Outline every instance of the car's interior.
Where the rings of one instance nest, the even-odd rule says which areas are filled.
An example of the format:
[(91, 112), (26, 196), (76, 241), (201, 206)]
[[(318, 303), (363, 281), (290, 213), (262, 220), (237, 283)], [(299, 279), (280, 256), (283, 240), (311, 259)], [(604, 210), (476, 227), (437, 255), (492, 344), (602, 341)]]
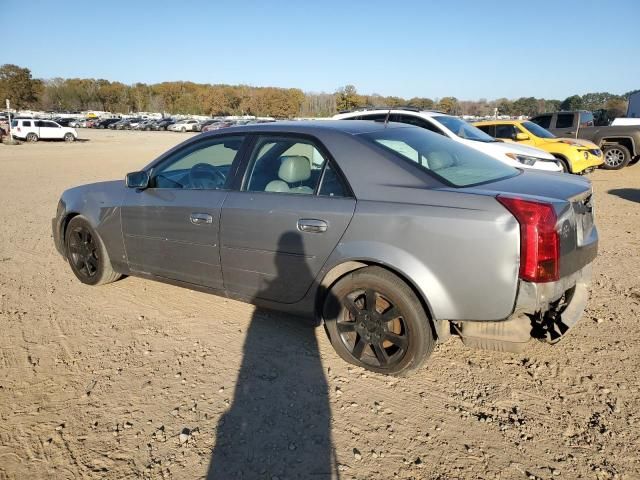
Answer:
[(298, 142), (294, 140), (283, 139), (265, 142), (255, 150), (251, 173), (246, 184), (246, 191), (259, 191), (304, 194), (312, 194), (318, 184), (325, 162), (324, 158), (312, 144)]

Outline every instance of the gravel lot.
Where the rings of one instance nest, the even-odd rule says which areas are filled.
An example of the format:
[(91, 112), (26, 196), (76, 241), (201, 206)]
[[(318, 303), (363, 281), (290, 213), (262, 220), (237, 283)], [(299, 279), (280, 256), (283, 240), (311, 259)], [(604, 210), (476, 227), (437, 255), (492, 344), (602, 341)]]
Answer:
[(132, 277), (103, 287), (87, 287), (78, 282), (52, 244), (51, 221), (60, 193), (71, 185), (122, 177), (189, 135), (160, 132), (79, 131), (88, 142), (0, 145), (0, 382), (0, 479), (73, 478), (238, 478), (249, 479), (324, 478), (528, 479), (536, 478), (640, 479), (640, 248), (640, 163), (618, 172), (598, 171), (592, 174), (601, 242), (588, 309), (576, 328), (556, 347), (532, 342), (530, 350), (521, 355), (469, 350), (457, 339), (438, 347), (428, 365), (409, 378), (397, 379), (375, 375), (343, 363), (333, 351), (323, 331), (304, 321), (237, 302)]

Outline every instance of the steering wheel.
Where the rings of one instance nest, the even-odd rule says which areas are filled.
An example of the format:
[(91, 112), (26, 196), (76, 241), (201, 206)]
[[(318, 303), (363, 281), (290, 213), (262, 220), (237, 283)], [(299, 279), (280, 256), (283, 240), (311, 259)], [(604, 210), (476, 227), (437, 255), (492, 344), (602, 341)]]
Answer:
[(226, 181), (225, 175), (214, 166), (206, 163), (199, 163), (190, 168), (189, 174), (189, 181), (192, 189), (217, 189), (223, 187)]

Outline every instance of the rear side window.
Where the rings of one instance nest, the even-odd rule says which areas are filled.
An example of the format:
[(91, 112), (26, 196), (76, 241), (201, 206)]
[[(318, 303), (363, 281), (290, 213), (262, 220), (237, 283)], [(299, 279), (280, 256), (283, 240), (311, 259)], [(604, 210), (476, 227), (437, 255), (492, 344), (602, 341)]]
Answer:
[(445, 135), (443, 131), (430, 122), (422, 118), (416, 116), (399, 114), (395, 114), (391, 116), (391, 120), (393, 121), (421, 127), (438, 134)]
[(494, 125), (478, 125), (477, 128), (489, 135), (495, 138), (495, 131), (496, 129)]
[(556, 128), (569, 128), (573, 126), (574, 120), (574, 114), (570, 113), (558, 113), (557, 116), (556, 124)]
[(541, 115), (531, 119), (530, 121), (546, 129), (550, 127), (552, 115)]
[(23, 127), (30, 127), (32, 126), (32, 122), (30, 121), (23, 121), (22, 124)]
[(386, 150), (404, 161), (410, 162), (440, 179), (446, 184), (456, 187), (466, 187), (518, 175), (518, 170), (480, 152), (446, 138), (430, 134), (421, 129), (405, 128), (391, 128), (361, 135), (379, 148)]
[(510, 139), (515, 140), (517, 131), (513, 125), (508, 124), (504, 125), (496, 125), (495, 138), (506, 139)]

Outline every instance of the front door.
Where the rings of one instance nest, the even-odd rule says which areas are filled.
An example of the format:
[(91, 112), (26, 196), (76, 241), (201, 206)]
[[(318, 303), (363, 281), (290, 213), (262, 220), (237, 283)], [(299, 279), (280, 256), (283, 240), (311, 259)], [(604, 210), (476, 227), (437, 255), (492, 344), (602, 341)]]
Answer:
[(53, 122), (44, 120), (40, 120), (35, 122), (39, 129), (39, 138), (46, 139), (56, 139), (63, 138), (61, 134), (62, 130), (60, 126)]
[(241, 191), (230, 192), (222, 208), (221, 233), (221, 257), (225, 287), (231, 293), (252, 299), (260, 299), (292, 304), (302, 298), (344, 233), (353, 215), (356, 203), (325, 149), (316, 141), (297, 137), (259, 136), (249, 158), (249, 165)]
[(233, 164), (244, 141), (244, 137), (231, 135), (222, 137), (212, 137), (189, 143), (166, 158), (151, 171), (150, 188), (142, 190), (134, 189), (128, 190), (121, 212), (123, 235), (129, 268), (134, 271), (219, 289), (223, 287), (219, 248), (219, 232), (221, 209), (227, 195), (226, 187), (230, 178)]

